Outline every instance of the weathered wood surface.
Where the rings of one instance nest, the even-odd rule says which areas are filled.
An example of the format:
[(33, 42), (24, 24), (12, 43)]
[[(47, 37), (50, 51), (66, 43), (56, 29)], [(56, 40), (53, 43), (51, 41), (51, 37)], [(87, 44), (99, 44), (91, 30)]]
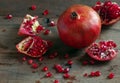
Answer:
[[(55, 44), (51, 50), (48, 52), (51, 52), (55, 50), (58, 50), (61, 56), (66, 53), (70, 53), (71, 57), (74, 61), (74, 64), (70, 72), (71, 75), (76, 76), (76, 79), (72, 80), (65, 80), (63, 79), (61, 74), (56, 74), (54, 70), (52, 68), (54, 63), (65, 63), (66, 61), (65, 59), (61, 59), (57, 58), (52, 60), (46, 58), (42, 63), (42, 65), (38, 68), (36, 73), (32, 73), (32, 68), (31, 70), (30, 66), (25, 63), (22, 63), (19, 61), (23, 54), (19, 54), (16, 49), (15, 46), (18, 42), (22, 40), (22, 38), (17, 35), (17, 32), (20, 25), (25, 14), (29, 13), (33, 15), (37, 15), (41, 18), (39, 18), (39, 22), (43, 24), (42, 22), (44, 18), (41, 14), (42, 10), (46, 9), (50, 10), (51, 14), (46, 17), (49, 17), (56, 21), (57, 21), (58, 16), (64, 9), (72, 4), (79, 3), (90, 5), (94, 4), (95, 1), (97, 1), (97, 0), (91, 1), (93, 0), (86, 0), (82, 1), (78, 0), (57, 0), (59, 1), (53, 0), (50, 1), (46, 0), (23, 0), (25, 1), (17, 0), (0, 0), (0, 83), (39, 83), (37, 82), (38, 80), (42, 81), (40, 83), (53, 83), (54, 78), (55, 79), (59, 79), (61, 83), (71, 83), (69, 82), (76, 83), (119, 83), (120, 77), (120, 55), (118, 52), (118, 56), (113, 60), (109, 62), (105, 63), (99, 63), (95, 65), (82, 66), (81, 63), (82, 59), (86, 58), (84, 56), (83, 58), (84, 52), (80, 50), (75, 51), (75, 50), (64, 45), (59, 38), (56, 29), (56, 27), (47, 27), (51, 29), (53, 33), (49, 36), (42, 36), (43, 38), (52, 40)], [(98, 40), (104, 40), (111, 39), (115, 41), (118, 45), (118, 49), (120, 49), (120, 21), (115, 24), (111, 26), (103, 27), (102, 30), (101, 34)], [(100, 77), (92, 78), (86, 78), (82, 76), (86, 72), (90, 72), (95, 70), (99, 70), (103, 73)], [(52, 78), (41, 78), (43, 77), (45, 73), (41, 71), (41, 68), (46, 65), (49, 66), (50, 70), (55, 74)], [(27, 8), (32, 5), (30, 4), (34, 4), (38, 5), (38, 9), (34, 11), (29, 11)], [(107, 75), (111, 72), (115, 72), (115, 78), (110, 80), (106, 79)], [(11, 20), (7, 20), (3, 18), (7, 13), (11, 13), (14, 17)], [(120, 0), (116, 0), (114, 1), (120, 2)]]

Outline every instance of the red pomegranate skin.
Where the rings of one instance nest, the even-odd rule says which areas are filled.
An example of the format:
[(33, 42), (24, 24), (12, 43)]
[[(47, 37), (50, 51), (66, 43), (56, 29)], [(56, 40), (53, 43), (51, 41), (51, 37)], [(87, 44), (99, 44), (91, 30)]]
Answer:
[[(92, 8), (85, 5), (84, 5), (77, 4), (73, 5), (64, 11), (60, 16), (57, 23), (58, 32), (60, 37), (63, 42), (69, 46), (74, 47), (72, 48), (76, 48), (78, 49), (83, 48), (88, 46), (95, 41), (100, 34), (101, 30), (101, 21), (99, 16)], [(71, 15), (74, 11), (77, 15), (76, 18), (72, 18)]]

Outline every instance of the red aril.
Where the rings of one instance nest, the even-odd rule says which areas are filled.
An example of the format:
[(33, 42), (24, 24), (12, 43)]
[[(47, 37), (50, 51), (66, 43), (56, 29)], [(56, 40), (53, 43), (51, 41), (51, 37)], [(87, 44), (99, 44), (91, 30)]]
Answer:
[(18, 35), (25, 36), (32, 36), (37, 34), (43, 30), (44, 28), (42, 25), (41, 26), (37, 20), (38, 17), (36, 16), (33, 17), (33, 16), (27, 14), (24, 18), (22, 23), (19, 29), (18, 34)]
[(28, 37), (23, 40), (18, 44), (16, 46), (17, 50), (21, 53), (25, 54), (32, 57), (41, 57), (45, 52), (46, 54), (46, 50), (47, 51), (49, 46), (48, 45), (47, 41), (44, 40), (37, 36), (30, 36)]
[(78, 5), (74, 5), (65, 10), (60, 16), (57, 23), (57, 27), (58, 29), (59, 35), (62, 41), (66, 44), (70, 46), (78, 49), (88, 46), (94, 42), (100, 34), (101, 30), (101, 21), (99, 16), (96, 12), (95, 10), (94, 10), (90, 7), (84, 5), (80, 5), (76, 4)]
[(107, 61), (111, 60), (116, 57), (118, 50), (116, 49), (116, 45), (117, 46), (115, 42), (111, 40), (107, 41), (101, 41), (97, 43), (94, 43), (87, 48), (86, 51), (89, 56), (94, 59), (100, 61)]
[(115, 2), (109, 1), (111, 0), (106, 0), (106, 1), (102, 3), (103, 2), (98, 1), (95, 5), (94, 7), (93, 5), (93, 9), (97, 11), (101, 18), (103, 26), (104, 25), (109, 25), (114, 23), (118, 21), (119, 19), (120, 21), (120, 6)]

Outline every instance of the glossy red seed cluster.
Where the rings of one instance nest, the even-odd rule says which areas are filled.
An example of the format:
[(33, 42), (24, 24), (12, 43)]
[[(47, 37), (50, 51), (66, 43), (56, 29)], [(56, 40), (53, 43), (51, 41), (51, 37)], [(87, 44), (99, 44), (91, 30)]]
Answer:
[(83, 76), (85, 77), (89, 77), (87, 76), (92, 77), (97, 77), (101, 76), (101, 72), (99, 71), (93, 71), (91, 72), (89, 73), (91, 74), (86, 73), (85, 72)]
[[(94, 43), (89, 47), (88, 48), (86, 51), (88, 54), (89, 55), (93, 58), (97, 60), (104, 61), (110, 60), (114, 58), (116, 56), (117, 52), (118, 51), (114, 49), (117, 47), (117, 46), (115, 42), (111, 40), (107, 40), (109, 41), (101, 41), (97, 43)], [(93, 63), (92, 61), (91, 63)]]
[(95, 6), (93, 6), (93, 9), (97, 11), (98, 12), (100, 16), (103, 21), (109, 22), (114, 19), (116, 19), (120, 17), (120, 6), (115, 2), (113, 2), (109, 0), (108, 0), (103, 3), (99, 1), (97, 2)]

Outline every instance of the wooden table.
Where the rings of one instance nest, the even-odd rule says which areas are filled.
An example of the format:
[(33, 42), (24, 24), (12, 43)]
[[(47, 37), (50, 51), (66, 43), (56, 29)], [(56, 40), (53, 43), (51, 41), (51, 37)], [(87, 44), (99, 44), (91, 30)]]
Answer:
[[(83, 49), (79, 50), (76, 50), (67, 46), (62, 43), (58, 36), (56, 26), (54, 27), (47, 27), (45, 23), (43, 22), (44, 18), (48, 18), (52, 19), (56, 22), (58, 18), (59, 15), (68, 7), (73, 4), (85, 4), (90, 6), (94, 4), (97, 0), (57, 0), (59, 1), (53, 0), (0, 0), (0, 83), (52, 83), (56, 79), (60, 80), (60, 83), (119, 83), (120, 77), (120, 55), (118, 52), (118, 57), (113, 60), (109, 62), (106, 62), (98, 63), (94, 65), (89, 65), (85, 66), (81, 65), (82, 60), (88, 58), (85, 54)], [(22, 40), (22, 37), (18, 36), (17, 33), (23, 18), (26, 14), (37, 15), (39, 16), (39, 22), (48, 28), (52, 30), (52, 34), (48, 36), (45, 36), (41, 35), (44, 39), (48, 39), (53, 41), (54, 42), (54, 46), (48, 51), (48, 55), (51, 52), (58, 51), (60, 55), (58, 56), (63, 57), (66, 53), (70, 54), (70, 60), (71, 58), (74, 62), (74, 63), (71, 69), (70, 74), (74, 77), (68, 80), (63, 79), (62, 74), (60, 74), (56, 73), (54, 69), (52, 68), (55, 63), (59, 63), (62, 64), (66, 63), (66, 59), (62, 58), (48, 59), (46, 56), (44, 61), (38, 63), (41, 65), (38, 69), (37, 68), (36, 73), (31, 72), (34, 70), (25, 62), (23, 63), (22, 64), (20, 60), (23, 56), (23, 54), (19, 54), (16, 49), (15, 45)], [(120, 21), (115, 24), (111, 26), (103, 27), (102, 30), (101, 34), (98, 40), (106, 40), (111, 39), (115, 41), (118, 45), (118, 49), (120, 49)], [(100, 70), (103, 74), (99, 77), (91, 78), (83, 77), (83, 74), (86, 72), (90, 73), (92, 71), (97, 71), (95, 70)], [(45, 74), (45, 72), (41, 72), (41, 68), (46, 65), (49, 67), (49, 71), (50, 71), (54, 74), (53, 77), (49, 78), (42, 78)], [(115, 78), (110, 80), (106, 78), (107, 76), (110, 72), (114, 72), (115, 74)], [(37, 9), (34, 11), (29, 10), (29, 7), (33, 4), (37, 5)], [(50, 12), (48, 16), (43, 16), (42, 13), (45, 9), (48, 9), (49, 11)], [(8, 14), (12, 14), (13, 18), (9, 20), (3, 18)], [(116, 3), (120, 3), (120, 0), (112, 0), (118, 2)], [(105, 1), (103, 0), (102, 0), (100, 1)]]

